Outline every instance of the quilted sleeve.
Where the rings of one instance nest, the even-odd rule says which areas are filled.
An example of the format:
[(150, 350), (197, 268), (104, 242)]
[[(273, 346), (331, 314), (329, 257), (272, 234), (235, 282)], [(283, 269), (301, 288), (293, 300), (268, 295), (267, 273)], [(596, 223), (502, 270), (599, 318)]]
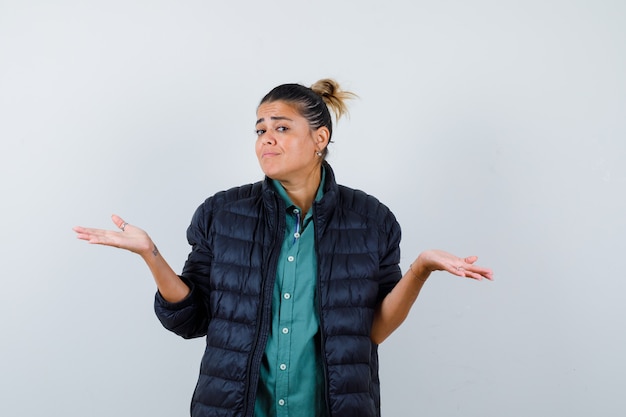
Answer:
[(400, 250), (401, 230), (400, 226), (392, 212), (384, 207), (382, 219), (379, 229), (379, 257), (380, 261), (379, 272), (379, 284), (378, 301), (380, 302), (395, 286), (402, 277), (402, 273), (399, 265), (400, 259)]
[(212, 199), (207, 199), (195, 212), (187, 232), (187, 239), (192, 248), (180, 277), (191, 289), (190, 294), (182, 301), (175, 303), (169, 303), (157, 292), (155, 299), (155, 311), (158, 318), (164, 327), (182, 337), (186, 339), (205, 336), (210, 318), (208, 302), (209, 298), (209, 280), (212, 258), (212, 253), (209, 241), (209, 229), (212, 217)]

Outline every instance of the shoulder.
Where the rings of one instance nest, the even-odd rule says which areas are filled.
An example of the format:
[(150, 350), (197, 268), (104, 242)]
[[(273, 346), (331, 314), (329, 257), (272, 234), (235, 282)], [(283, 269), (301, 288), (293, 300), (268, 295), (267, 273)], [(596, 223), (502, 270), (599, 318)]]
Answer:
[(330, 209), (336, 206), (344, 210), (353, 210), (365, 215), (370, 215), (375, 213), (380, 209), (389, 212), (389, 210), (375, 197), (361, 190), (349, 187), (345, 185), (339, 184), (336, 180), (334, 172), (332, 168), (328, 163), (324, 163), (326, 175), (326, 182), (324, 188), (325, 194), (323, 200), (326, 200), (326, 207)]
[(192, 223), (201, 223), (209, 221), (217, 212), (245, 212), (250, 210), (257, 205), (263, 192), (263, 182), (260, 181), (255, 183), (243, 185), (231, 188), (227, 190), (220, 191), (209, 197), (196, 209), (192, 219)]
[(377, 242), (379, 253), (383, 256), (391, 250), (397, 250), (401, 239), (401, 227), (392, 211), (377, 198), (361, 190), (339, 185), (336, 189), (338, 194), (336, 210), (331, 222), (331, 229), (359, 231), (363, 231), (364, 241)]
[(263, 182), (261, 181), (255, 183), (237, 186), (226, 190), (220, 191), (209, 197), (203, 202), (201, 206), (211, 207), (213, 209), (235, 204), (242, 203), (251, 199), (256, 199), (262, 194), (263, 186)]
[(395, 217), (390, 209), (377, 198), (361, 190), (352, 188), (342, 185), (338, 185), (337, 187), (339, 199), (338, 200), (339, 205), (345, 210), (349, 210), (371, 219), (386, 222), (396, 222)]

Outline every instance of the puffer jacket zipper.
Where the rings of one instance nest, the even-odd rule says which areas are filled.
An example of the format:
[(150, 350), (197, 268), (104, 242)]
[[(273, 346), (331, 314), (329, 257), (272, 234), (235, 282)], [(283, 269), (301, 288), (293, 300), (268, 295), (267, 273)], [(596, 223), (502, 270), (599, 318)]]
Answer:
[(324, 395), (324, 399), (326, 410), (326, 417), (331, 417), (330, 401), (327, 363), (325, 347), (325, 339), (324, 324), (322, 310), (321, 278), (320, 269), (319, 239), (318, 230), (321, 225), (321, 220), (316, 217), (316, 202), (313, 206), (314, 226), (314, 231), (315, 251), (317, 262), (317, 281), (316, 285), (317, 305), (317, 311), (319, 320), (320, 332), (320, 356), (322, 365), (324, 385), (323, 389)]
[[(273, 197), (272, 209), (275, 210), (273, 214), (277, 225), (277, 234), (272, 236), (273, 244), (270, 257), (262, 272), (262, 277), (263, 281), (261, 291), (261, 300), (257, 317), (257, 321), (254, 346), (252, 351), (253, 353), (247, 367), (246, 380), (246, 390), (243, 416), (248, 417), (253, 417), (259, 376), (260, 368), (269, 334), (269, 327), (271, 324), (271, 311), (272, 297), (281, 245), (286, 225), (286, 220), (284, 215), (285, 207), (283, 202), (276, 198), (274, 194), (269, 191), (265, 191)], [(271, 228), (266, 228), (266, 230), (271, 230)]]

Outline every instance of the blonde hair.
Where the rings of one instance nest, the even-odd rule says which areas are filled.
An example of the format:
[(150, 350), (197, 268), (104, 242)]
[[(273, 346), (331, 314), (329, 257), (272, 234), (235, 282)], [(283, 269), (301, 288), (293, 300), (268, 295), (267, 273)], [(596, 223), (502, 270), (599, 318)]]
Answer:
[(357, 98), (354, 93), (347, 91), (343, 91), (335, 80), (329, 78), (325, 78), (317, 81), (310, 87), (312, 91), (321, 96), (323, 100), (330, 110), (334, 113), (336, 122), (344, 115), (348, 115), (347, 100)]

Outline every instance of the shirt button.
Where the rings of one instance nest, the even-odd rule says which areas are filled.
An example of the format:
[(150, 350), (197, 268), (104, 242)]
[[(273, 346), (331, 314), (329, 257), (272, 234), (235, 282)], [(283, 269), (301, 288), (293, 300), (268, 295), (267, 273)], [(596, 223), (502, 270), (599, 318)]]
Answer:
[(300, 237), (300, 233), (296, 232), (295, 234), (294, 232), (294, 238), (296, 238), (296, 239)]
[(285, 334), (289, 333), (289, 329), (285, 327), (285, 328), (282, 329), (282, 333)]
[(295, 260), (294, 256), (288, 256), (287, 260), (290, 262), (293, 262)]
[(295, 208), (293, 211), (294, 214), (298, 214), (300, 212), (299, 209)]
[(280, 399), (279, 398), (278, 403), (280, 406), (284, 406), (285, 405), (285, 401), (284, 399)]
[(285, 299), (289, 300), (291, 298), (291, 294), (290, 293), (286, 293), (283, 295)]
[(287, 365), (285, 364), (281, 364), (280, 367), (280, 369), (284, 371), (285, 370), (287, 369)]

